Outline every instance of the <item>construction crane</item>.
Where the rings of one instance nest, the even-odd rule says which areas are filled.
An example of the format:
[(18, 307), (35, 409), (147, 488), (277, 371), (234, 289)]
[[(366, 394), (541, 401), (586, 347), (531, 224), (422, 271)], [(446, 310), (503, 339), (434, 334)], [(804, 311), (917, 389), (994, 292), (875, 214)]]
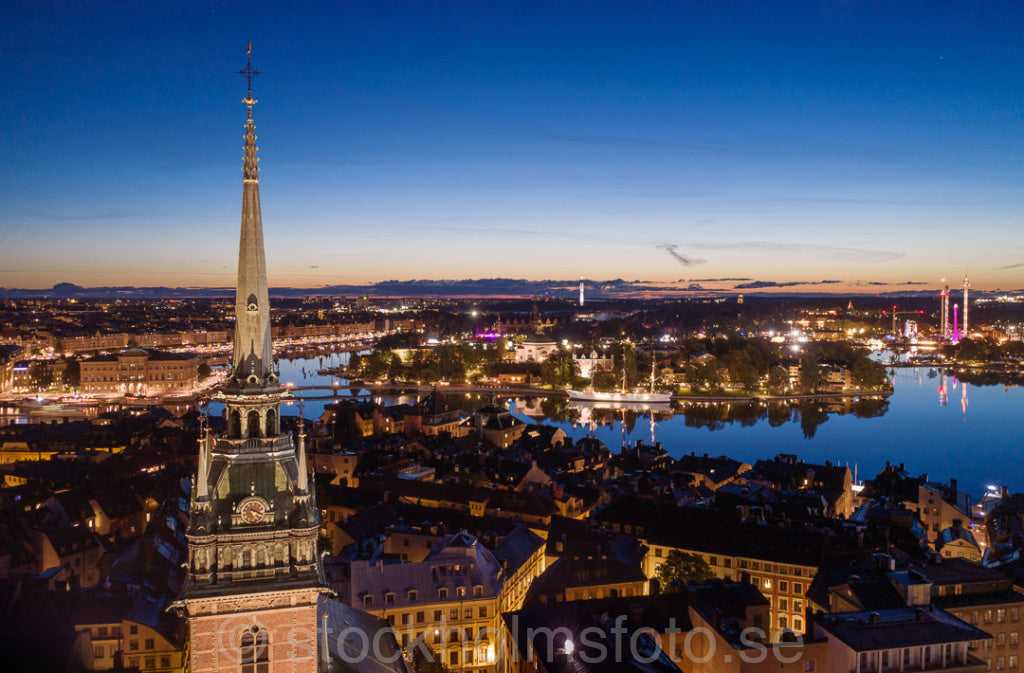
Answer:
[[(897, 328), (897, 315), (921, 315), (925, 312), (922, 310), (911, 310), (897, 311), (897, 305), (892, 305), (892, 334), (894, 337), (898, 337)], [(883, 315), (888, 312), (884, 309), (882, 312)]]

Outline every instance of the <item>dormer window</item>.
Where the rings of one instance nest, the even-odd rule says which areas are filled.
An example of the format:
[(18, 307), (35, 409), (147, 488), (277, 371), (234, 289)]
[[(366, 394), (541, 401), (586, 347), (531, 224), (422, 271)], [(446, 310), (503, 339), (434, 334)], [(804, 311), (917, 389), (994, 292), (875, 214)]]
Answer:
[(412, 590), (408, 591), (408, 598), (409, 602), (415, 602), (417, 599), (417, 591), (415, 590)]
[(448, 589), (446, 588), (440, 588), (439, 591), (439, 599), (447, 599), (448, 597)]
[(364, 607), (368, 607), (373, 605), (373, 596), (371, 595), (366, 595), (363, 599), (364, 603)]

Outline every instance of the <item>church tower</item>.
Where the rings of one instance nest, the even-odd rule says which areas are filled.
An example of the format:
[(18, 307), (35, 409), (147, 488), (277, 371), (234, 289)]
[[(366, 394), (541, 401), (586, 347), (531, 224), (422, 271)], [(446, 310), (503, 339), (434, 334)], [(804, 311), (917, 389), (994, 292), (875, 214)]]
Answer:
[(219, 437), (204, 431), (199, 448), (198, 473), (192, 495), (188, 541), (188, 580), (179, 604), (185, 608), (189, 628), (190, 670), (196, 673), (227, 671), (235, 673), (312, 673), (318, 670), (317, 603), (325, 589), (318, 562), (317, 545), (318, 516), (307, 473), (303, 433), (300, 428), (297, 449), (289, 435), (280, 433), (280, 403), (289, 394), (281, 391), (273, 363), (268, 294), (259, 191), (259, 175), (251, 82), (257, 74), (249, 61), (242, 73), (248, 81), (242, 204), (232, 370), (224, 390), (213, 398), (224, 403), (228, 429)]

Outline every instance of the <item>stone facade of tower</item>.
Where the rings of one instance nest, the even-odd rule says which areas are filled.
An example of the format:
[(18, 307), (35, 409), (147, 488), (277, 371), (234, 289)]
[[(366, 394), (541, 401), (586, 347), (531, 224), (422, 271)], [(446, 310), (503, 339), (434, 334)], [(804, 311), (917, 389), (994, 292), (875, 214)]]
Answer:
[(253, 98), (249, 89), (246, 129), (233, 369), (224, 391), (214, 398), (224, 403), (228, 430), (221, 436), (206, 435), (200, 443), (198, 473), (192, 495), (189, 531), (189, 577), (180, 602), (188, 620), (190, 668), (194, 673), (227, 671), (247, 673), (318, 671), (317, 605), (324, 588), (317, 553), (318, 516), (307, 473), (303, 433), (296, 448), (290, 435), (280, 433), (280, 405), (283, 397), (273, 365), (268, 295), (259, 194), (256, 137), (252, 114)]

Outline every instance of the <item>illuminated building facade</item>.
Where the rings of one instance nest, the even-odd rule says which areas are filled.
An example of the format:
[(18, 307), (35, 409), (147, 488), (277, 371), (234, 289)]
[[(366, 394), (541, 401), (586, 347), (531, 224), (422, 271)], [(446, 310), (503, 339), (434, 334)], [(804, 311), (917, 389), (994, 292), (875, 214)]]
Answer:
[(135, 348), (118, 354), (100, 355), (80, 362), (81, 392), (86, 395), (121, 395), (125, 394), (150, 395), (183, 394), (194, 390), (198, 383), (198, 359), (194, 354), (151, 352)]

